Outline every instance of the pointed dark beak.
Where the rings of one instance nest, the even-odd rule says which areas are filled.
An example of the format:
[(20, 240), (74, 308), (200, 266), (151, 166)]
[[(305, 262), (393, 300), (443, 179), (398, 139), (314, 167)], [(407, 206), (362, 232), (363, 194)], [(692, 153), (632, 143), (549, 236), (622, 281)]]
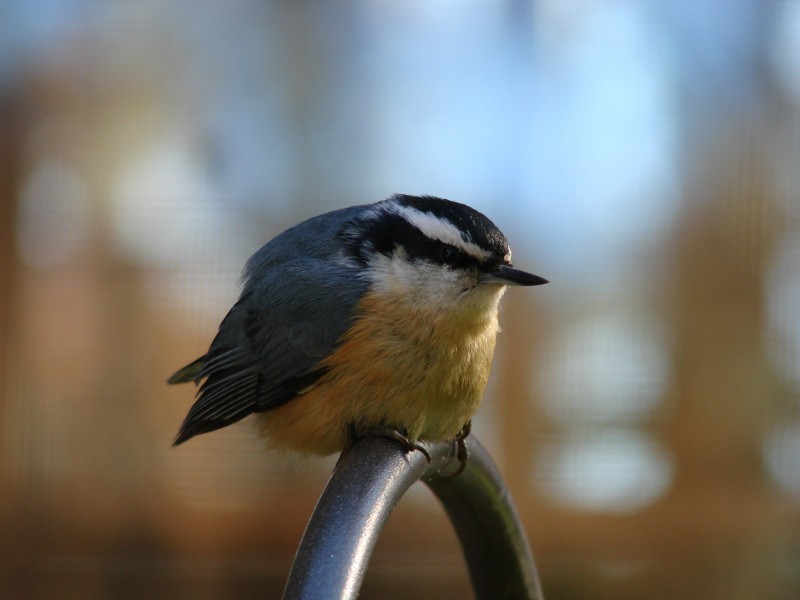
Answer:
[(532, 286), (546, 284), (550, 282), (548, 280), (536, 275), (505, 265), (500, 265), (497, 269), (490, 273), (484, 274), (481, 279), (481, 283), (491, 283), (504, 285), (527, 286)]

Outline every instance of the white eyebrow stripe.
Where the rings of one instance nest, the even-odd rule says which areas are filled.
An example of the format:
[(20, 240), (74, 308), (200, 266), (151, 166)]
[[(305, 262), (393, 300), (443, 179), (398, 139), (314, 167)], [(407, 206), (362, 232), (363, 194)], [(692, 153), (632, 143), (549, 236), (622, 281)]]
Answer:
[(456, 226), (449, 221), (407, 206), (393, 205), (392, 210), (422, 232), (428, 238), (452, 245), (478, 260), (485, 260), (491, 258), (491, 253), (476, 244), (465, 240)]

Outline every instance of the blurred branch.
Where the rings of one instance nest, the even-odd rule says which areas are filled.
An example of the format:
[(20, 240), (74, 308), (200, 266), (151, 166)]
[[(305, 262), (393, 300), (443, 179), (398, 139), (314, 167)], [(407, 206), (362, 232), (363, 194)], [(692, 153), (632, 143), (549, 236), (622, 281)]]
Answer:
[[(5, 414), (7, 386), (9, 372), (10, 350), (14, 345), (13, 323), (15, 322), (16, 302), (19, 287), (17, 283), (18, 264), (17, 237), (16, 233), (19, 192), (21, 185), (23, 165), (21, 152), (29, 121), (25, 107), (23, 93), (13, 90), (0, 93), (0, 414)], [(4, 430), (0, 428), (0, 447), (4, 447)], [(5, 482), (7, 478), (0, 470), (0, 482)]]

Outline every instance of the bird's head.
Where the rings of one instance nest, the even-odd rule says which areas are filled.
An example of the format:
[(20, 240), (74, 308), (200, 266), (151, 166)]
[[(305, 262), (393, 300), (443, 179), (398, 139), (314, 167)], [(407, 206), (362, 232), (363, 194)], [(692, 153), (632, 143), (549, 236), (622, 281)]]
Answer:
[(354, 256), (360, 263), (373, 291), (389, 300), (412, 304), (422, 312), (472, 315), (495, 314), (499, 300), (507, 286), (529, 286), (547, 283), (544, 278), (513, 268), (511, 261), (511, 251), (506, 237), (486, 216), (466, 205), (435, 197), (396, 195), (388, 199), (368, 207), (364, 215), (345, 230), (345, 236)]

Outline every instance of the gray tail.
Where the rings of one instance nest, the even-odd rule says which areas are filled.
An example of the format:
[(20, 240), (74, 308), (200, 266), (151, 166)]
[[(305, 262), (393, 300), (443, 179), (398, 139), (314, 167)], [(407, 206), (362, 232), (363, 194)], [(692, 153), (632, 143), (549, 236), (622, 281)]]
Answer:
[(167, 381), (168, 384), (177, 384), (190, 382), (192, 381), (197, 382), (200, 378), (200, 373), (205, 362), (206, 356), (204, 355), (175, 372)]

